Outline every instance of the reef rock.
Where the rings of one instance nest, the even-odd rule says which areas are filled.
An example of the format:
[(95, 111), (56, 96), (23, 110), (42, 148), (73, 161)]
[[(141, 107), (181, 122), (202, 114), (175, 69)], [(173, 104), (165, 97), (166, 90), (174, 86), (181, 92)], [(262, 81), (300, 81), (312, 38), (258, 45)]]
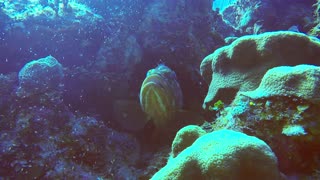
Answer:
[(182, 151), (193, 144), (193, 142), (206, 133), (201, 127), (194, 125), (189, 125), (179, 130), (176, 135), (173, 141), (171, 150), (173, 159), (175, 157)]
[(314, 14), (314, 19), (313, 26), (308, 33), (310, 35), (316, 36), (316, 37), (320, 38), (320, 1), (318, 0), (316, 4), (312, 5), (315, 7)]
[(263, 76), (270, 68), (282, 65), (315, 64), (315, 65), (320, 64), (318, 61), (318, 57), (320, 57), (320, 41), (304, 34), (286, 31), (280, 31), (276, 32), (270, 32), (257, 35), (250, 35), (239, 38), (229, 45), (220, 48), (203, 60), (200, 67), (201, 73), (204, 78), (210, 85), (207, 95), (204, 101), (203, 107), (207, 108), (215, 102), (221, 100), (224, 102), (231, 102), (238, 91), (248, 91), (256, 89), (258, 87)]
[(223, 43), (223, 39), (217, 34), (212, 34), (212, 24), (213, 22), (212, 17), (213, 13), (211, 9), (211, 0), (205, 0), (200, 1), (194, 0), (178, 0), (176, 1), (168, 0), (162, 1), (155, 1), (147, 6), (142, 17), (142, 21), (139, 27), (139, 34), (142, 40), (142, 47), (147, 51), (147, 55), (153, 58), (157, 57), (156, 62), (161, 58), (164, 62), (168, 62), (180, 64), (190, 64), (197, 65), (205, 55), (211, 51), (214, 46), (220, 45)]
[(26, 97), (32, 95), (48, 93), (57, 91), (61, 91), (63, 88), (62, 82), (64, 77), (63, 68), (61, 64), (52, 56), (47, 56), (47, 57), (36, 60), (31, 61), (28, 63), (20, 70), (18, 78), (19, 78), (19, 86), (17, 91), (17, 95), (21, 97)]
[(311, 173), (320, 166), (318, 159), (320, 147), (320, 115), (319, 110), (320, 106), (319, 99), (319, 93), (320, 85), (319, 81), (320, 75), (320, 68), (312, 65), (300, 65), (292, 67), (285, 66), (283, 67), (276, 67), (268, 71), (263, 78), (259, 87), (255, 91), (240, 92), (230, 106), (220, 111), (220, 115), (213, 124), (213, 129), (230, 129), (240, 131), (260, 138), (268, 143), (278, 157), (280, 170), (284, 173), (288, 174), (299, 173)]
[(135, 65), (141, 62), (142, 58), (142, 49), (139, 44), (136, 38), (132, 34), (127, 37), (126, 32), (120, 32), (112, 38), (106, 38), (98, 51), (97, 56), (94, 67), (100, 70), (105, 70), (109, 71), (116, 72), (123, 74), (129, 78), (134, 70)]
[(1, 37), (5, 42), (0, 44), (3, 59), (9, 62), (15, 63), (4, 63), (0, 68), (2, 72), (18, 71), (21, 66), (26, 63), (30, 58), (35, 59), (46, 56), (49, 54), (55, 57), (66, 66), (84, 64), (93, 57), (92, 51), (96, 54), (98, 46), (102, 41), (103, 37), (101, 34), (105, 28), (102, 17), (96, 13), (86, 5), (77, 1), (69, 1), (68, 6), (64, 6), (61, 1), (54, 1), (59, 4), (55, 4), (50, 0), (34, 0), (30, 1), (0, 1), (2, 13), (0, 26), (3, 26)]
[(138, 101), (128, 100), (123, 100), (116, 100), (113, 104), (113, 116), (118, 125), (123, 129), (132, 132), (137, 132), (143, 129), (147, 123), (147, 120), (143, 111), (142, 110)]
[[(219, 12), (226, 24), (230, 25), (235, 30), (240, 32), (240, 34), (258, 34), (264, 32), (278, 30), (286, 30), (290, 27), (294, 25), (298, 26), (303, 32), (308, 31), (310, 25), (307, 19), (312, 19), (312, 1), (308, 2), (299, 0), (285, 0), (279, 1), (275, 0), (271, 1), (257, 0), (214, 0), (213, 5), (213, 10)], [(298, 14), (295, 12), (299, 12)]]
[(256, 99), (272, 97), (277, 96), (293, 96), (301, 98), (306, 100), (313, 101), (320, 101), (320, 67), (311, 65), (298, 65), (293, 67), (287, 66), (282, 66), (273, 68), (267, 71), (268, 72), (264, 75), (258, 88), (253, 91), (244, 92), (240, 93), (251, 98)]
[(277, 167), (277, 159), (268, 145), (260, 139), (238, 132), (227, 130), (220, 130), (202, 136), (195, 141), (192, 145), (181, 152), (177, 157), (170, 160), (165, 167), (164, 167), (154, 175), (151, 179), (155, 180), (160, 179), (234, 179), (281, 179), (280, 173)]

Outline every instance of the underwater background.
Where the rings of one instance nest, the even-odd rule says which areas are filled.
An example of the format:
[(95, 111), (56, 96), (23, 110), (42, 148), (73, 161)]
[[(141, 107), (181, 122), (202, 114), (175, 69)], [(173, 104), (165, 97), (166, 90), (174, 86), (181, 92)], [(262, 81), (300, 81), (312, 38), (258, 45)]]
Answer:
[(114, 0), (0, 0), (0, 179), (113, 179), (118, 180), (171, 179), (320, 179), (320, 0)]

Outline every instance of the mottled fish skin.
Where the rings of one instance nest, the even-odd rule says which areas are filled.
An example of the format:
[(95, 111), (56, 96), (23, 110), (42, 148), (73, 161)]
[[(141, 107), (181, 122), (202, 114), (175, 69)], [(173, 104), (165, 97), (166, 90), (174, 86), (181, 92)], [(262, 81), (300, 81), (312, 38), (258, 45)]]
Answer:
[(167, 124), (173, 117), (176, 111), (182, 108), (182, 92), (179, 84), (176, 78), (176, 73), (166, 66), (160, 63), (156, 68), (149, 70), (145, 79), (142, 84), (140, 92), (140, 104), (143, 110), (149, 118), (153, 120), (154, 123), (157, 128), (164, 128)]

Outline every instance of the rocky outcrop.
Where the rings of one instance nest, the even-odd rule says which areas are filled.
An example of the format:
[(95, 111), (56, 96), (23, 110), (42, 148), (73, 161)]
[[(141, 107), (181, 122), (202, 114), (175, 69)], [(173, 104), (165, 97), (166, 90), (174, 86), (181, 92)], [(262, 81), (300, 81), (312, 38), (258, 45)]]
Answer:
[(316, 39), (300, 33), (285, 31), (280, 31), (276, 32), (271, 32), (255, 35), (246, 36), (239, 38), (229, 45), (220, 48), (210, 55), (205, 58), (202, 62), (200, 68), (201, 73), (204, 78), (210, 85), (207, 95), (204, 101), (203, 107), (206, 108), (213, 105), (216, 101), (221, 100), (228, 103), (232, 101), (238, 91), (247, 91), (256, 89), (258, 87), (263, 76), (270, 68), (282, 65), (315, 64), (320, 64), (318, 58), (320, 55), (320, 42)]
[(172, 143), (171, 152), (172, 157), (174, 158), (185, 149), (190, 146), (200, 137), (206, 133), (201, 127), (194, 125), (189, 125), (185, 127), (184, 127), (178, 131)]
[(231, 26), (242, 35), (249, 34), (257, 34), (269, 31), (280, 30), (286, 30), (293, 26), (297, 26), (299, 30), (305, 32), (309, 31), (311, 25), (310, 20), (313, 19), (312, 10), (312, 2), (307, 2), (299, 0), (290, 1), (288, 0), (281, 1), (273, 0), (275, 1), (255, 0), (230, 0), (226, 1), (220, 0), (215, 0), (213, 3), (213, 10), (218, 11), (221, 15), (226, 24)]
[(189, 147), (185, 149), (176, 157), (170, 160), (165, 167), (164, 167), (154, 175), (151, 179), (155, 180), (160, 179), (259, 179), (281, 179), (280, 173), (277, 166), (277, 159), (276, 157), (268, 145), (260, 139), (238, 132), (227, 130), (220, 130), (204, 135), (199, 138)]
[(292, 96), (300, 98), (308, 101), (319, 102), (320, 98), (320, 67), (311, 65), (298, 65), (293, 67), (289, 66), (281, 66), (273, 68), (267, 71), (265, 75), (264, 75), (258, 88), (252, 91), (247, 91), (239, 94), (244, 95), (249, 97), (253, 99), (257, 99), (274, 97), (279, 96)]
[(63, 82), (64, 74), (62, 65), (52, 56), (47, 56), (47, 57), (36, 60), (31, 61), (28, 63), (20, 70), (18, 78), (19, 78), (19, 86), (17, 91), (17, 95), (21, 97), (27, 97), (32, 95), (36, 95), (48, 93), (58, 92), (63, 90)]
[(298, 65), (293, 67), (285, 66), (276, 67), (269, 70), (264, 76), (258, 88), (252, 91), (240, 92), (235, 98), (231, 105), (220, 111), (220, 114), (213, 124), (213, 129), (230, 129), (240, 131), (260, 138), (268, 143), (278, 157), (280, 170), (288, 175), (300, 173), (303, 174), (309, 174), (319, 167), (319, 163), (317, 159), (319, 155), (320, 126), (319, 101), (319, 89), (320, 67), (311, 65)]

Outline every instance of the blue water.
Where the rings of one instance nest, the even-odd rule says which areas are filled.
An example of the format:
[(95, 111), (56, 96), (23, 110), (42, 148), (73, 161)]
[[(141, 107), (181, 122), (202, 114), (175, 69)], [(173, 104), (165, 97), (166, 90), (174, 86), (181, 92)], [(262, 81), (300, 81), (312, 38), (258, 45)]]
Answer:
[[(189, 124), (202, 124), (206, 121), (211, 122), (220, 114), (202, 109), (202, 105), (210, 84), (201, 76), (199, 68), (202, 60), (217, 49), (226, 45), (234, 39), (242, 36), (289, 29), (319, 38), (319, 9), (312, 5), (317, 1), (287, 0), (282, 1), (244, 0), (221, 1), (203, 0), (71, 0), (67, 1), (51, 0), (0, 0), (0, 165), (0, 179), (149, 179), (158, 170), (166, 164), (166, 159), (173, 139), (177, 131), (182, 127)], [(176, 73), (175, 77), (181, 88), (183, 96), (183, 106), (173, 110), (181, 120), (164, 131), (157, 129), (153, 119), (144, 113), (139, 103), (141, 85), (148, 71), (160, 65), (166, 65)], [(48, 66), (54, 60), (37, 64), (35, 60), (52, 56), (59, 63), (52, 67)], [(166, 89), (155, 80), (155, 87)], [(21, 70), (30, 66), (30, 72)], [(290, 177), (296, 178), (295, 173), (290, 172)], [(166, 108), (166, 101), (160, 106)], [(304, 174), (297, 169), (297, 174)], [(310, 33), (313, 28), (317, 31)]]

